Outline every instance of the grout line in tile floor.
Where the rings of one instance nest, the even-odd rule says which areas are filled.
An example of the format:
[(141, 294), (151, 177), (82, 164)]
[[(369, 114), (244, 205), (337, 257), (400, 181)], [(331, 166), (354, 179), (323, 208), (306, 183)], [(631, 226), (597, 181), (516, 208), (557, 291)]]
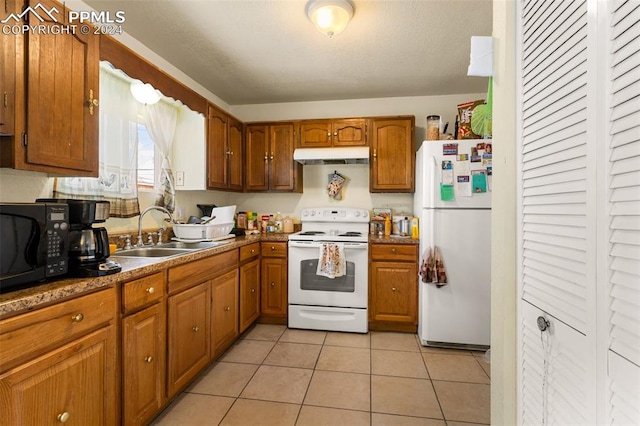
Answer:
[[(330, 339), (330, 333), (325, 331), (321, 341), (306, 341), (314, 339), (300, 338), (296, 342), (297, 336), (288, 336), (285, 342), (281, 340), (289, 330), (285, 327), (278, 333), (257, 335), (252, 338), (251, 333), (255, 326), (248, 330), (206, 370), (210, 372), (218, 365), (225, 364), (250, 365), (256, 367), (239, 391), (234, 391), (235, 396), (227, 396), (210, 392), (203, 392), (195, 391), (193, 384), (181, 394), (191, 394), (203, 396), (233, 399), (220, 418), (218, 424), (224, 424), (234, 407), (240, 400), (251, 401), (258, 401), (273, 404), (298, 406), (293, 424), (297, 424), (301, 419), (305, 407), (314, 407), (322, 409), (367, 413), (369, 420), (368, 424), (374, 424), (375, 415), (382, 416), (388, 421), (392, 422), (395, 417), (399, 423), (405, 418), (413, 418), (417, 422), (425, 422), (429, 420), (445, 425), (451, 422), (463, 422), (460, 420), (447, 419), (444, 407), (436, 388), (436, 383), (453, 383), (471, 385), (490, 385), (490, 375), (481, 362), (479, 358), (483, 354), (477, 354), (473, 351), (466, 351), (459, 353), (424, 350), (415, 336), (418, 351), (406, 349), (403, 343), (399, 343), (400, 347), (396, 348), (388, 346), (383, 348), (373, 347), (373, 332), (368, 333), (368, 345), (363, 348), (357, 343), (350, 344)], [(413, 415), (407, 412), (401, 414), (384, 412), (386, 409), (374, 411), (374, 377), (379, 377), (417, 380), (421, 381), (428, 380), (439, 411), (440, 418), (428, 417)], [(315, 378), (320, 372), (341, 373), (359, 375), (369, 375), (369, 392), (368, 411), (358, 407), (342, 408), (331, 405), (321, 405), (313, 401), (305, 403)], [(301, 370), (312, 371), (300, 402), (279, 401), (254, 395), (241, 397), (254, 380), (263, 366), (293, 370)], [(433, 373), (429, 368), (425, 354), (451, 355), (453, 357), (471, 357), (475, 360), (474, 364), (482, 371), (482, 375), (489, 380), (488, 384), (475, 381), (463, 381), (438, 378), (434, 379)], [(418, 353), (427, 378), (417, 377), (409, 372), (405, 374), (402, 370), (396, 373), (392, 370), (381, 373), (379, 369), (374, 374), (374, 356), (377, 351), (383, 352)], [(325, 358), (323, 369), (317, 370), (323, 355), (329, 357), (324, 348), (369, 349), (369, 368), (368, 373), (364, 373), (347, 369), (342, 369), (338, 366), (327, 364), (329, 358)], [(311, 345), (320, 347), (312, 366), (288, 365), (286, 361), (280, 364), (277, 357), (272, 358), (272, 364), (266, 363), (270, 356), (279, 349), (286, 351), (282, 348), (283, 344), (302, 347)], [(236, 359), (225, 361), (224, 359), (233, 349), (237, 344), (245, 340), (267, 342), (273, 344), (259, 363)], [(154, 422), (160, 419), (176, 405), (174, 400)], [(475, 423), (466, 418), (465, 422), (471, 424), (487, 424), (485, 423)], [(381, 358), (378, 358), (378, 366), (386, 364), (379, 364)], [(307, 412), (306, 419), (310, 419)], [(377, 416), (378, 422), (382, 418)], [(237, 412), (234, 417), (237, 421)], [(283, 356), (281, 351), (278, 356)], [(424, 410), (421, 414), (427, 414)], [(378, 346), (380, 341), (378, 337)]]

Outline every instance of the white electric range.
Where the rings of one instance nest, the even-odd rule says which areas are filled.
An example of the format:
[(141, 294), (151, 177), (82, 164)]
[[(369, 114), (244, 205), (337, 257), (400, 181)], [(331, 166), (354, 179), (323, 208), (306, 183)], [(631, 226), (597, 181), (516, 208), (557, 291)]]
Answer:
[[(303, 209), (301, 214), (302, 230), (289, 236), (288, 241), (289, 250), (288, 279), (289, 327), (294, 328), (354, 332), (366, 333), (368, 329), (368, 235), (370, 215), (367, 209), (350, 208), (321, 207)], [(321, 248), (326, 243), (337, 243), (343, 245), (346, 262), (346, 274), (340, 277), (330, 278), (316, 274)]]

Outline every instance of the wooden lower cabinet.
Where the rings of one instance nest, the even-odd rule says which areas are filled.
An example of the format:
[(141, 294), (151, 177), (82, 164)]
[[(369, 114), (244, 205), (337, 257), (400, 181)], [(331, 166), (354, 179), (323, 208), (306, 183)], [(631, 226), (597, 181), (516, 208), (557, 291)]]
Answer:
[(210, 325), (211, 321), (211, 281), (206, 281), (200, 284), (169, 297), (167, 313), (168, 317), (168, 379), (167, 388), (168, 398), (172, 397), (190, 382), (208, 363), (210, 359), (211, 339)]
[(221, 354), (226, 348), (230, 346), (238, 335), (238, 270), (236, 269), (212, 280), (212, 303), (213, 319), (211, 327), (212, 329), (212, 347), (211, 352), (214, 358)]
[(240, 279), (240, 289), (239, 333), (244, 332), (247, 328), (253, 324), (260, 314), (260, 259), (256, 258), (248, 263), (241, 265), (239, 269)]
[(263, 256), (261, 271), (262, 278), (261, 283), (261, 316), (282, 317), (286, 323), (287, 310), (287, 258), (264, 258)]
[(165, 378), (166, 364), (165, 360), (166, 344), (165, 312), (163, 304), (158, 303), (123, 319), (122, 341), (123, 371), (123, 411), (124, 425), (137, 425), (144, 424), (159, 411), (165, 400)]
[(417, 328), (418, 312), (418, 246), (411, 245), (372, 244), (370, 252), (372, 259), (370, 263), (369, 286), (369, 313), (370, 329), (375, 330), (390, 330), (416, 332)]
[(0, 376), (0, 423), (8, 425), (51, 425), (65, 422), (70, 425), (114, 425), (118, 423), (116, 396), (115, 392), (116, 370), (116, 350), (115, 327), (110, 325), (91, 333), (7, 372)]

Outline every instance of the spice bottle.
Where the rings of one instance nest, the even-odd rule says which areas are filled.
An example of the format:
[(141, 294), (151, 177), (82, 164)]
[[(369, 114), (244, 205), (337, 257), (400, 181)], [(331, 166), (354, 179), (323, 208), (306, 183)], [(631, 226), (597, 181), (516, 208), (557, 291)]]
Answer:
[(412, 217), (411, 220), (411, 238), (416, 239), (420, 238), (419, 237), (419, 225), (418, 218), (416, 217)]
[(391, 220), (389, 216), (388, 215), (385, 219), (384, 228), (384, 235), (386, 236), (390, 236), (391, 234), (392, 227)]
[(250, 211), (248, 211), (247, 214), (247, 228), (245, 229), (252, 230), (253, 230), (255, 226), (254, 225), (254, 213)]
[(440, 116), (436, 115), (427, 116), (427, 140), (440, 140), (440, 128), (439, 130), (440, 122)]
[(269, 216), (270, 215), (262, 215), (261, 218), (261, 231), (264, 235), (265, 234), (268, 232)]

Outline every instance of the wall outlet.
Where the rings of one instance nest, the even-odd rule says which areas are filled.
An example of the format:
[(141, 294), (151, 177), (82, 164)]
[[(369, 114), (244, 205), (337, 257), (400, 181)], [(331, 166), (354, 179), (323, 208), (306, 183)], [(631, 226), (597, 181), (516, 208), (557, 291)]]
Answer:
[(176, 186), (184, 186), (184, 171), (176, 171)]

